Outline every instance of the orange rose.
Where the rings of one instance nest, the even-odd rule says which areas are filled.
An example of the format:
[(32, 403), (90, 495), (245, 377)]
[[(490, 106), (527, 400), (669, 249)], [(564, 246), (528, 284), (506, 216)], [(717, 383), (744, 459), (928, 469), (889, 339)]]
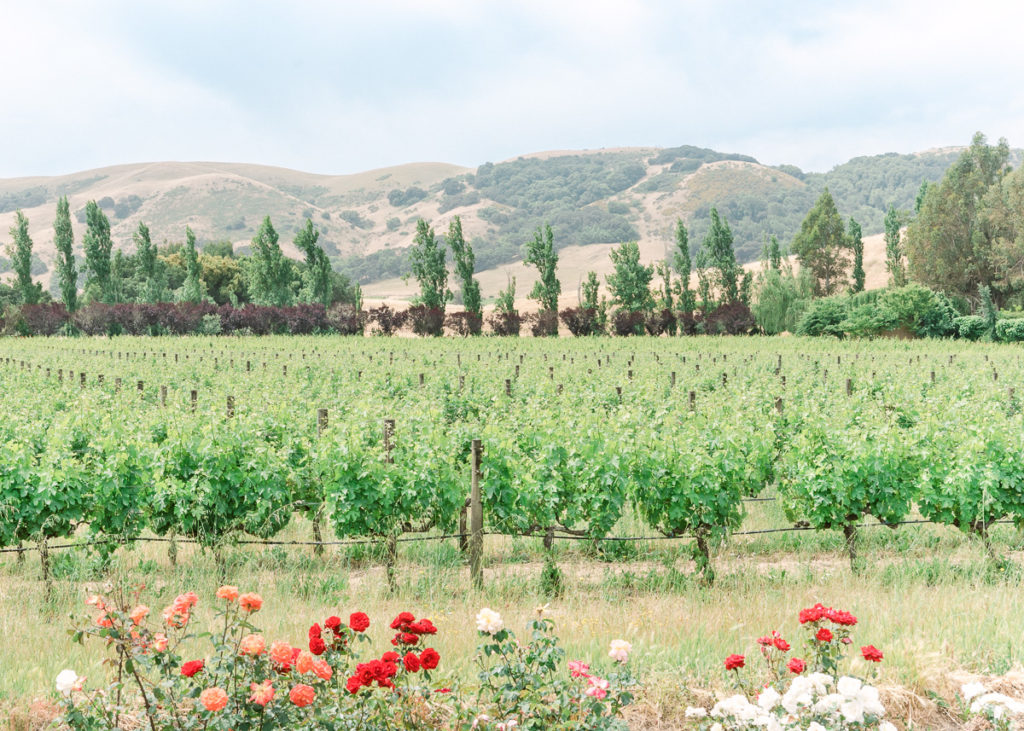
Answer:
[(242, 638), (239, 646), (241, 654), (246, 655), (257, 656), (263, 654), (266, 645), (263, 636), (256, 634), (249, 634)]
[(149, 606), (143, 605), (139, 605), (132, 610), (133, 611), (129, 615), (135, 625), (139, 625), (142, 621), (150, 612)]
[(312, 665), (313, 672), (321, 679), (326, 681), (331, 679), (333, 672), (331, 667), (325, 660), (319, 659), (314, 659)]
[(263, 601), (261, 597), (258, 594), (250, 592), (242, 595), (239, 598), (239, 602), (242, 609), (249, 612), (253, 612), (257, 611), (262, 607)]
[(273, 662), (280, 666), (288, 666), (292, 664), (293, 648), (287, 642), (279, 641), (271, 644), (270, 649), (270, 657)]
[(203, 706), (210, 712), (216, 712), (221, 710), (226, 707), (228, 699), (226, 692), (218, 687), (204, 689), (200, 695), (200, 700)]
[(96, 626), (103, 628), (109, 628), (113, 626), (112, 620), (110, 619), (105, 611), (102, 611), (95, 619)]
[(273, 699), (275, 692), (270, 680), (266, 679), (262, 684), (250, 683), (251, 694), (249, 700), (261, 706), (265, 706)]
[(298, 672), (303, 674), (311, 672), (313, 669), (313, 657), (307, 652), (300, 652), (300, 653), (296, 661), (296, 669)]
[(217, 599), (221, 599), (232, 602), (239, 598), (239, 592), (237, 586), (223, 585), (217, 590), (216, 595)]
[(303, 707), (312, 703), (315, 699), (315, 691), (310, 685), (300, 684), (293, 687), (289, 694), (291, 700), (297, 707)]
[(152, 646), (155, 651), (162, 652), (166, 650), (168, 646), (167, 636), (162, 633), (155, 633)]

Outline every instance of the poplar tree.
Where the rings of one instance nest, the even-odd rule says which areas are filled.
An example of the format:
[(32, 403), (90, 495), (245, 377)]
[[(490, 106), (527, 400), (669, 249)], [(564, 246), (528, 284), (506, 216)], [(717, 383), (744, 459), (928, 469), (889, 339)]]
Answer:
[[(479, 282), (474, 278), (475, 266), (475, 255), (470, 244), (465, 241), (462, 230), (461, 218), (456, 215), (449, 225), (449, 229), (446, 239), (448, 245), (452, 250), (456, 273), (461, 283), (462, 299), (466, 312), (471, 313), (479, 321), (482, 315), (482, 306)], [(474, 334), (479, 334), (479, 328), (471, 329)]]
[(250, 293), (254, 304), (268, 306), (288, 306), (292, 304), (293, 298), (291, 287), (291, 269), (279, 245), (279, 237), (272, 224), (271, 219), (266, 216), (252, 241), (253, 254), (250, 259)]
[(864, 268), (864, 248), (861, 225), (851, 217), (848, 226), (848, 237), (854, 258), (852, 275), (853, 281), (851, 292), (856, 293), (863, 291), (865, 287), (866, 274)]
[(886, 269), (890, 276), (890, 284), (895, 287), (903, 287), (907, 282), (904, 249), (900, 229), (900, 217), (891, 202), (884, 219), (884, 237), (886, 245)]
[(708, 266), (715, 271), (716, 283), (719, 289), (722, 304), (729, 304), (739, 300), (739, 269), (733, 247), (733, 236), (727, 222), (719, 216), (716, 208), (711, 207), (711, 224), (702, 243), (702, 249), (706, 254)]
[(801, 266), (810, 271), (815, 280), (815, 295), (828, 296), (837, 293), (844, 282), (847, 265), (847, 254), (848, 244), (845, 227), (836, 207), (833, 197), (826, 186), (820, 197), (802, 222), (800, 231), (794, 239), (791, 249), (796, 254)]
[(56, 257), (56, 273), (61, 294), (62, 300), (69, 313), (77, 310), (77, 280), (78, 276), (73, 251), (73, 233), (67, 196), (63, 196), (58, 202), (56, 217), (54, 222)]
[(85, 294), (86, 301), (111, 302), (111, 254), (112, 246), (109, 220), (95, 201), (88, 201), (86, 208), (86, 221), (87, 227), (83, 240), (85, 255), (85, 269), (86, 273)]
[(558, 299), (561, 292), (561, 286), (556, 273), (558, 257), (553, 244), (553, 234), (551, 226), (547, 224), (542, 231), (539, 227), (535, 232), (533, 240), (527, 244), (527, 255), (523, 263), (537, 267), (540, 277), (531, 291), (530, 298), (539, 302), (542, 311), (550, 311), (557, 312), (558, 306)]
[(688, 232), (682, 220), (677, 218), (675, 232), (675, 248), (673, 252), (673, 264), (678, 276), (679, 302), (680, 310), (686, 313), (692, 312), (695, 308), (695, 294), (690, 288), (690, 282), (692, 266), (688, 238)]
[(15, 286), (21, 304), (37, 304), (42, 296), (41, 287), (33, 284), (31, 273), (31, 260), (33, 244), (28, 231), (29, 221), (22, 211), (17, 210), (15, 223), (9, 231), (14, 242), (6, 248), (16, 276)]
[(313, 227), (312, 219), (307, 218), (304, 225), (299, 231), (293, 241), (296, 247), (305, 254), (306, 269), (303, 275), (303, 286), (299, 295), (300, 302), (308, 303), (315, 303), (322, 304), (325, 308), (329, 307), (333, 299), (332, 268), (325, 251), (317, 244), (320, 232)]
[(451, 300), (453, 296), (447, 285), (446, 250), (443, 244), (437, 240), (433, 228), (422, 218), (417, 221), (417, 232), (409, 253), (413, 275), (420, 284), (420, 294), (416, 299), (416, 304), (422, 305), (430, 309), (445, 310), (447, 302)]
[(165, 301), (166, 297), (166, 274), (163, 264), (158, 257), (157, 247), (152, 243), (149, 228), (145, 223), (140, 221), (137, 229), (133, 236), (133, 240), (136, 246), (136, 262), (138, 279), (137, 296), (137, 301), (152, 303)]
[(633, 241), (624, 243), (610, 251), (614, 272), (605, 278), (612, 297), (612, 303), (630, 312), (650, 311), (654, 304), (649, 285), (654, 275), (654, 267), (641, 265), (638, 243)]
[(769, 242), (768, 251), (768, 262), (771, 269), (777, 272), (781, 272), (782, 262), (782, 254), (778, 239), (775, 235), (771, 235)]
[(183, 256), (186, 274), (184, 282), (179, 293), (179, 302), (199, 303), (203, 301), (203, 289), (200, 277), (200, 268), (195, 236), (190, 227), (186, 225), (186, 242), (183, 251)]

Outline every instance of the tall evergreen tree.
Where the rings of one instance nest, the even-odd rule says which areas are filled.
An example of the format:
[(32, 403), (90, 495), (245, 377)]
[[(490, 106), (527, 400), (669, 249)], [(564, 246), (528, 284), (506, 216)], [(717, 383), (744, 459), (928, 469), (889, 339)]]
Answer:
[(654, 304), (649, 285), (654, 275), (654, 266), (645, 266), (640, 263), (640, 254), (637, 242), (626, 242), (611, 250), (610, 255), (614, 269), (612, 274), (606, 276), (606, 281), (614, 304), (630, 312), (650, 311)]
[(478, 318), (482, 316), (482, 303), (479, 282), (474, 278), (475, 266), (475, 255), (470, 244), (464, 240), (460, 216), (455, 216), (450, 224), (446, 240), (448, 245), (452, 250), (456, 274), (461, 283), (462, 299), (466, 312), (473, 314)]
[(31, 275), (31, 262), (33, 243), (29, 234), (29, 221), (22, 211), (17, 210), (15, 223), (9, 231), (14, 242), (6, 249), (16, 276), (15, 287), (21, 304), (35, 304), (40, 301), (42, 294), (41, 286), (33, 283)]
[(677, 218), (675, 230), (675, 247), (673, 251), (673, 265), (678, 276), (679, 310), (688, 313), (695, 309), (695, 297), (690, 288), (691, 268), (691, 258), (689, 249), (688, 232), (682, 220)]
[(836, 293), (843, 285), (847, 263), (847, 253), (848, 243), (843, 222), (836, 207), (833, 197), (826, 186), (818, 200), (802, 222), (800, 231), (794, 239), (791, 249), (796, 255), (801, 265), (810, 271), (815, 279), (815, 294), (828, 296)]
[(413, 275), (420, 284), (420, 294), (416, 299), (416, 303), (431, 309), (445, 310), (447, 302), (451, 300), (453, 296), (447, 285), (446, 249), (444, 245), (437, 240), (433, 228), (420, 218), (417, 222), (417, 232), (409, 253)]
[(167, 284), (164, 263), (159, 259), (156, 245), (152, 243), (149, 227), (141, 220), (133, 237), (136, 248), (135, 258), (138, 278), (137, 293), (137, 301), (152, 303), (165, 301)]
[(901, 225), (900, 216), (890, 202), (884, 221), (886, 252), (886, 269), (890, 276), (890, 284), (895, 287), (902, 287), (907, 283), (904, 250), (900, 229)]
[(587, 272), (587, 278), (582, 284), (582, 292), (580, 302), (581, 309), (590, 310), (597, 310), (599, 307), (599, 300), (598, 296), (599, 290), (599, 282), (597, 274), (593, 271)]
[(865, 287), (866, 274), (864, 268), (864, 247), (862, 235), (862, 229), (859, 223), (851, 217), (848, 224), (848, 238), (854, 257), (852, 274), (853, 282), (851, 289), (851, 293), (857, 293), (863, 291)]
[(306, 270), (303, 274), (303, 286), (300, 292), (299, 298), (301, 302), (322, 304), (325, 308), (331, 305), (333, 297), (332, 267), (325, 251), (317, 244), (320, 232), (314, 228), (312, 220), (307, 218), (303, 227), (299, 231), (294, 240), (295, 246), (304, 253), (305, 257)]
[(920, 212), (927, 194), (929, 186), (929, 181), (923, 180), (915, 199), (915, 204), (914, 211), (915, 215), (919, 214)]
[(281, 306), (292, 305), (293, 295), (291, 287), (291, 268), (279, 245), (279, 236), (272, 224), (271, 219), (266, 216), (252, 241), (253, 254), (249, 263), (250, 270), (249, 285), (250, 293), (253, 303), (258, 305)]
[(540, 277), (531, 291), (530, 298), (539, 302), (542, 311), (558, 312), (558, 299), (561, 292), (561, 287), (556, 271), (558, 255), (554, 248), (552, 227), (548, 224), (542, 230), (538, 228), (532, 241), (527, 244), (527, 253), (523, 263), (537, 267)]
[(194, 233), (189, 226), (186, 226), (186, 242), (182, 251), (184, 260), (186, 276), (180, 291), (178, 299), (182, 302), (199, 303), (203, 301), (203, 288), (201, 278), (201, 272), (196, 244), (196, 239)]
[(714, 304), (712, 297), (713, 277), (713, 273), (707, 251), (702, 245), (697, 252), (695, 264), (698, 281), (698, 293), (700, 300), (700, 306), (705, 315), (709, 312)]
[(109, 220), (95, 201), (88, 201), (86, 208), (86, 221), (87, 227), (83, 240), (86, 277), (84, 297), (87, 301), (112, 302), (111, 281), (111, 257), (112, 245)]
[(111, 261), (111, 270), (107, 297), (106, 301), (113, 304), (126, 302), (128, 298), (127, 290), (132, 278), (132, 268), (131, 263), (121, 250), (114, 251)]
[(62, 299), (67, 310), (71, 313), (77, 309), (77, 283), (78, 275), (73, 250), (73, 233), (67, 196), (63, 196), (58, 202), (56, 217), (54, 221), (56, 257), (56, 273)]
[(776, 272), (780, 272), (782, 267), (782, 252), (777, 237), (773, 234), (770, 238), (768, 248), (768, 263), (770, 268)]
[(715, 282), (718, 286), (722, 305), (736, 302), (739, 298), (739, 270), (733, 246), (733, 236), (728, 224), (719, 214), (716, 208), (711, 207), (711, 224), (702, 243), (702, 250), (706, 252), (709, 267), (714, 270)]

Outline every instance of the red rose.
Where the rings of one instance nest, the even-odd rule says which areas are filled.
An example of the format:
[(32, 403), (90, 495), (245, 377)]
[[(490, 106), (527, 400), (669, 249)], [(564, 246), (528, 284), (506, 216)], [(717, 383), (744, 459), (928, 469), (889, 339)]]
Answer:
[(791, 658), (787, 664), (787, 668), (794, 674), (799, 674), (803, 672), (806, 667), (804, 661), (798, 658)]
[(852, 644), (852, 640), (848, 637), (844, 637), (840, 640), (844, 645), (848, 645)]
[(741, 655), (734, 654), (728, 656), (725, 660), (725, 666), (727, 670), (732, 670), (744, 667), (745, 663), (745, 658)]
[(195, 660), (184, 663), (181, 668), (181, 675), (192, 678), (191, 677), (204, 668), (204, 660)]
[(444, 693), (449, 693), (451, 692), (450, 688), (441, 688), (434, 691), (437, 693), (446, 694)]
[(773, 637), (769, 635), (770, 636), (765, 636), (761, 637), (756, 640), (758, 644), (764, 647), (771, 646), (773, 643)]
[(437, 634), (437, 629), (429, 619), (422, 619), (409, 625), (409, 632), (420, 635), (427, 634)]
[(432, 670), (436, 668), (440, 660), (440, 656), (438, 652), (432, 648), (426, 648), (419, 656), (420, 661), (424, 669), (428, 670)]
[(883, 658), (883, 653), (872, 645), (869, 645), (861, 648), (862, 655), (867, 660), (873, 662), (880, 662)]
[(415, 621), (414, 615), (408, 612), (401, 612), (392, 622), (390, 626), (393, 629), (397, 630), (401, 628), (406, 627), (410, 624)]
[(310, 638), (309, 645), (309, 649), (312, 654), (318, 656), (323, 654), (327, 648), (322, 638), (318, 637)]
[(833, 639), (833, 635), (831, 631), (827, 628), (822, 627), (817, 633), (815, 637), (818, 641), (823, 642), (829, 642)]
[(816, 622), (823, 618), (828, 610), (822, 605), (819, 603), (813, 607), (799, 611), (799, 620), (802, 625), (809, 622)]
[(388, 651), (382, 655), (381, 660), (384, 662), (396, 663), (400, 657), (398, 653), (392, 651)]
[(774, 639), (773, 643), (776, 648), (783, 652), (788, 652), (791, 647), (789, 643), (780, 637)]
[(363, 632), (369, 627), (370, 621), (367, 615), (362, 612), (356, 612), (350, 615), (349, 625), (352, 630), (356, 632)]
[(850, 613), (842, 610), (837, 610), (829, 609), (826, 615), (828, 619), (834, 623), (847, 626), (852, 626), (857, 624), (857, 618)]
[(318, 623), (314, 623), (309, 629), (308, 634), (309, 639), (320, 638), (322, 631), (320, 626)]
[(418, 672), (421, 664), (418, 656), (414, 652), (410, 651), (405, 656), (403, 659), (403, 663), (406, 671), (413, 673)]
[(360, 690), (363, 685), (358, 675), (354, 675), (347, 679), (346, 688), (352, 695), (356, 693)]

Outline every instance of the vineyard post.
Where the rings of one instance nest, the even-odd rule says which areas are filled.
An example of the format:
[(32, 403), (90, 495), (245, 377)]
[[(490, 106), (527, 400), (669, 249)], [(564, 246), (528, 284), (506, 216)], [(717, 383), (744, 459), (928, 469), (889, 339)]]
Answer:
[[(315, 544), (314, 549), (314, 554), (318, 556), (323, 556), (324, 550), (320, 522), (321, 517), (322, 503), (317, 505), (313, 516), (312, 525)], [(317, 438), (320, 439), (328, 426), (328, 410), (320, 407), (317, 411)]]
[(160, 388), (160, 396), (161, 406), (166, 406), (167, 392), (167, 386), (163, 384)]
[[(847, 377), (845, 386), (846, 392), (846, 396), (849, 397), (852, 395), (852, 379)], [(934, 372), (933, 374), (933, 381), (934, 379)]]
[(115, 393), (119, 393), (121, 389), (122, 384), (122, 380), (120, 377), (116, 377), (115, 380)]
[(471, 483), (470, 506), (470, 572), (472, 585), (477, 589), (483, 589), (482, 553), (483, 549), (483, 515), (480, 485), (480, 471), (482, 444), (480, 439), (473, 439), (471, 443)]
[(692, 390), (689, 393), (689, 407), (691, 411), (694, 410), (695, 406), (696, 392)]
[(140, 400), (143, 396), (144, 390), (144, 382), (140, 379), (137, 383), (137, 389)]
[[(398, 529), (393, 528), (387, 537), (385, 557), (387, 578), (389, 590), (392, 594), (397, 590), (396, 575), (397, 551)], [(396, 422), (392, 419), (385, 419), (383, 431), (386, 464), (393, 464), (391, 437), (394, 432)]]
[(198, 391), (193, 389), (190, 393), (191, 410), (193, 413), (196, 411), (198, 396)]
[(98, 385), (102, 386), (104, 382), (104, 375), (100, 373), (97, 377), (97, 381)]
[(670, 384), (673, 389), (676, 385), (676, 373), (677, 372), (673, 371), (671, 372), (670, 383)]
[(44, 600), (47, 604), (52, 600), (53, 588), (52, 580), (50, 572), (50, 564), (48, 544), (44, 534), (40, 534), (38, 542), (38, 548), (40, 556), (41, 577), (44, 583)]
[(511, 397), (512, 393), (511, 384), (511, 379), (505, 379), (505, 386), (506, 396)]
[(84, 389), (86, 385), (86, 375), (84, 372), (80, 372), (80, 385), (82, 389)]
[(226, 414), (227, 418), (232, 418), (235, 413), (235, 407), (234, 400), (233, 396), (229, 395), (226, 398)]

